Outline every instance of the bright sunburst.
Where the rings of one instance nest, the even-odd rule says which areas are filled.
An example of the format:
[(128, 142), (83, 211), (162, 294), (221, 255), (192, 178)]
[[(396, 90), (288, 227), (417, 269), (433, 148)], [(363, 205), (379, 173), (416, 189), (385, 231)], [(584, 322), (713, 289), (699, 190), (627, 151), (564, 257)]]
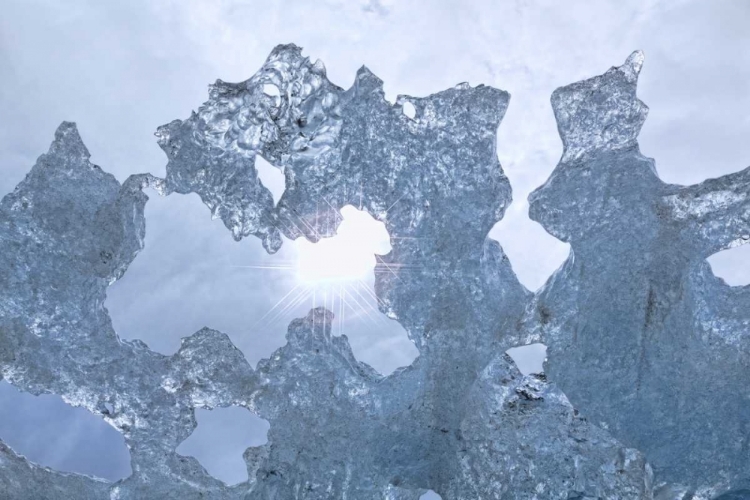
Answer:
[(301, 283), (314, 286), (351, 283), (366, 279), (375, 266), (375, 254), (386, 254), (391, 250), (388, 234), (383, 223), (374, 220), (370, 215), (351, 206), (345, 206), (341, 211), (343, 218), (335, 236), (313, 243), (301, 238), (295, 242), (298, 251), (297, 278)]
[(282, 261), (271, 255), (267, 264), (236, 266), (283, 273), (289, 278), (292, 286), (257, 322), (255, 327), (288, 321), (289, 314), (303, 314), (312, 307), (324, 307), (335, 313), (334, 333), (343, 335), (346, 321), (358, 318), (379, 330), (387, 329), (389, 321), (378, 309), (378, 300), (371, 286), (376, 260), (376, 254), (383, 255), (391, 250), (388, 234), (383, 223), (377, 221), (367, 213), (350, 206), (346, 206), (341, 209), (342, 220), (335, 236), (312, 243), (302, 238), (290, 243), (294, 248), (294, 259)]

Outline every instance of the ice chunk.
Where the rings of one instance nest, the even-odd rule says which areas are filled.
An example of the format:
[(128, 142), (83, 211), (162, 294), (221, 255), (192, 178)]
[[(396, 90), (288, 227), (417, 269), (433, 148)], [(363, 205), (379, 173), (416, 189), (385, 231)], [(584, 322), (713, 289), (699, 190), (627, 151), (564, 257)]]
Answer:
[(747, 242), (750, 231), (750, 169), (687, 187), (666, 184), (657, 177), (654, 161), (641, 155), (635, 138), (646, 116), (646, 108), (636, 96), (637, 75), (643, 56), (635, 52), (624, 65), (602, 75), (554, 91), (552, 102), (566, 152), (546, 183), (530, 195), (531, 216), (550, 232), (571, 245), (571, 256), (536, 297), (527, 314), (526, 323), (548, 347), (547, 375), (561, 387), (574, 406), (625, 444), (641, 450), (654, 467), (657, 482), (681, 484), (705, 498), (728, 487), (746, 485), (750, 477), (750, 334), (750, 288), (732, 288), (713, 276), (705, 259), (717, 251)]
[(3, 446), (0, 461), (0, 498), (104, 498), (109, 487), (115, 498), (132, 498), (206, 495), (219, 498), (226, 495), (224, 485), (207, 474), (195, 460), (178, 456), (173, 449), (196, 427), (192, 408), (223, 406), (241, 403), (245, 392), (254, 385), (253, 370), (223, 334), (205, 329), (186, 339), (175, 356), (167, 357), (148, 350), (142, 343), (121, 341), (112, 329), (106, 309), (102, 307), (107, 286), (122, 274), (141, 247), (144, 232), (143, 209), (147, 197), (140, 190), (148, 185), (162, 186), (158, 180), (146, 175), (131, 177), (121, 186), (114, 177), (89, 162), (89, 155), (73, 123), (62, 123), (48, 153), (42, 156), (23, 182), (0, 203), (0, 377), (31, 394), (57, 393), (68, 403), (96, 413), (121, 432), (131, 452), (132, 476), (111, 486), (82, 476), (58, 473), (32, 465)]
[[(570, 258), (535, 297), (519, 283), (500, 244), (486, 237), (511, 201), (511, 189), (496, 156), (496, 132), (510, 99), (506, 91), (464, 84), (424, 98), (400, 96), (394, 106), (385, 100), (381, 81), (363, 66), (348, 91), (328, 82), (323, 64), (312, 64), (295, 45), (281, 45), (251, 79), (234, 85), (217, 80), (206, 103), (187, 119), (162, 126), (156, 134), (168, 158), (166, 180), (145, 174), (133, 176), (122, 185), (91, 162), (73, 123), (62, 124), (51, 147), (16, 190), (0, 202), (0, 376), (26, 392), (59, 394), (68, 402), (100, 414), (122, 434), (131, 451), (133, 475), (115, 485), (39, 468), (0, 445), (0, 495), (57, 498), (187, 498), (417, 500), (429, 490), (443, 498), (647, 499), (705, 497), (743, 488), (748, 475), (748, 289), (730, 288), (711, 275), (706, 257), (743, 240), (748, 233), (748, 170), (693, 187), (667, 186), (657, 178), (652, 162), (638, 153), (636, 138), (647, 112), (634, 91), (643, 56), (635, 52), (622, 67), (556, 91), (552, 100), (566, 152), (549, 181), (531, 196), (531, 216), (572, 247)], [(401, 323), (421, 354), (412, 364), (385, 377), (355, 358), (346, 337), (331, 335), (332, 313), (320, 307), (289, 325), (287, 343), (253, 369), (225, 334), (205, 328), (186, 338), (172, 357), (152, 352), (141, 342), (119, 340), (103, 305), (107, 286), (122, 275), (143, 245), (145, 187), (163, 194), (196, 192), (237, 239), (255, 234), (270, 253), (278, 250), (283, 236), (317, 241), (335, 234), (344, 205), (354, 205), (385, 225), (391, 240), (391, 252), (377, 257), (375, 288), (381, 310)], [(268, 443), (244, 451), (249, 480), (231, 488), (210, 476), (196, 460), (174, 452), (196, 427), (195, 408), (244, 407), (269, 422)], [(505, 350), (539, 341), (550, 347), (546, 375), (521, 375)], [(254, 161), (259, 154), (284, 171), (287, 188), (277, 205), (258, 177)], [(413, 118), (402, 113), (405, 101), (414, 107)]]

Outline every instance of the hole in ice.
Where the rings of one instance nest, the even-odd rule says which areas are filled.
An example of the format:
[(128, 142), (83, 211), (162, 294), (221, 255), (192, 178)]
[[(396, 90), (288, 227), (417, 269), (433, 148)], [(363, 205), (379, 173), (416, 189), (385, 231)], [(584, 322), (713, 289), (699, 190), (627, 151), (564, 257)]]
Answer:
[(220, 220), (212, 220), (210, 212), (197, 195), (173, 195), (167, 197), (151, 196), (145, 210), (147, 228), (144, 248), (130, 266), (126, 274), (108, 289), (105, 303), (117, 333), (121, 338), (142, 340), (153, 350), (166, 355), (172, 354), (179, 348), (181, 339), (207, 326), (227, 334), (252, 365), (284, 344), (287, 324), (296, 316), (282, 318), (278, 324), (255, 324), (295, 283), (294, 263), (296, 256), (292, 242), (286, 241), (277, 254), (271, 255), (264, 251), (259, 238), (249, 237), (237, 243)]
[(428, 491), (421, 496), (420, 495), (420, 500), (441, 500), (442, 497), (432, 490), (428, 490)]
[[(167, 197), (151, 196), (145, 210), (147, 231), (144, 248), (123, 277), (108, 288), (106, 304), (116, 331), (123, 339), (141, 339), (153, 350), (168, 355), (178, 350), (181, 338), (190, 335), (206, 326), (226, 333), (252, 366), (286, 343), (285, 334), (292, 319), (304, 317), (312, 307), (327, 306), (335, 315), (331, 330), (334, 335), (346, 334), (357, 357), (385, 375), (411, 363), (419, 354), (403, 327), (380, 312), (373, 292), (375, 253), (385, 253), (391, 248), (384, 225), (352, 207), (344, 208), (343, 239), (347, 241), (348, 225), (355, 225), (353, 247), (344, 242), (344, 249), (333, 249), (332, 253), (350, 269), (354, 268), (359, 279), (305, 282), (299, 279), (300, 260), (311, 257), (300, 256), (300, 252), (342, 244), (340, 235), (300, 248), (295, 242), (287, 240), (275, 255), (266, 254), (257, 238), (250, 237), (236, 243), (221, 221), (211, 219), (209, 211), (196, 195), (174, 195)], [(376, 233), (371, 247), (359, 245), (368, 238), (373, 238), (372, 231)], [(324, 252), (317, 262), (332, 258)]]
[(264, 94), (270, 97), (280, 97), (280, 90), (275, 84), (267, 83), (265, 84), (264, 84), (262, 89)]
[(570, 247), (568, 243), (563, 242), (546, 232), (541, 225), (531, 220), (528, 216), (528, 203), (523, 201), (512, 203), (502, 220), (495, 224), (488, 236), (501, 243), (503, 250), (506, 254), (518, 279), (528, 290), (535, 291), (542, 287), (553, 273), (564, 263), (570, 253)]
[(255, 167), (259, 178), (264, 187), (266, 187), (272, 194), (274, 205), (278, 203), (285, 190), (285, 177), (281, 169), (275, 167), (259, 155), (255, 155)]
[(544, 362), (546, 358), (547, 347), (543, 344), (537, 343), (510, 348), (506, 352), (513, 359), (519, 370), (523, 375), (544, 373)]
[[(744, 286), (750, 284), (750, 244), (746, 244), (721, 251), (712, 255), (707, 259), (714, 275), (722, 279), (730, 286)], [(747, 238), (750, 242), (750, 237)]]
[(404, 115), (413, 120), (415, 118), (416, 114), (416, 109), (413, 103), (406, 101), (402, 106), (402, 111)]
[(131, 476), (130, 455), (122, 435), (98, 416), (81, 407), (74, 407), (64, 402), (60, 396), (52, 395), (35, 396), (19, 390), (7, 382), (0, 381), (0, 438), (17, 453), (26, 457), (29, 461), (60, 471), (91, 475), (113, 482)]
[(324, 306), (335, 314), (332, 330), (333, 335), (346, 334), (357, 359), (370, 365), (381, 373), (388, 374), (399, 367), (408, 365), (417, 357), (418, 351), (401, 325), (387, 317), (379, 309), (374, 290), (374, 269), (376, 262), (376, 254), (383, 255), (391, 250), (390, 239), (384, 224), (376, 220), (368, 213), (347, 205), (341, 209), (343, 220), (338, 227), (336, 235), (313, 243), (301, 238), (296, 241), (298, 255), (297, 270), (300, 293), (308, 293), (313, 306)]
[(217, 408), (212, 410), (196, 409), (195, 414), (198, 425), (192, 434), (175, 449), (180, 455), (195, 457), (211, 475), (229, 485), (234, 485), (248, 480), (247, 467), (242, 455), (246, 449), (267, 443), (267, 434), (270, 426), (267, 421), (253, 414), (245, 408), (236, 406), (224, 408)]

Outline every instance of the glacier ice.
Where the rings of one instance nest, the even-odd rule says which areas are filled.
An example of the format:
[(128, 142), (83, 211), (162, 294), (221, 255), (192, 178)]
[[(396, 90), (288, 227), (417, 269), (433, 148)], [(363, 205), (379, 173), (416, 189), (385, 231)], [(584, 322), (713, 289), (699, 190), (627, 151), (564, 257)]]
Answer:
[(128, 477), (132, 472), (130, 465), (130, 454), (121, 433), (97, 416), (81, 407), (73, 407), (65, 403), (60, 396), (49, 394), (34, 396), (19, 390), (5, 381), (0, 381), (0, 398), (3, 402), (0, 406), (0, 435), (7, 445), (33, 462), (61, 471), (93, 475), (113, 482)]
[(668, 185), (659, 179), (653, 161), (640, 154), (636, 138), (648, 110), (635, 94), (642, 56), (636, 52), (624, 65), (594, 78), (555, 90), (552, 102), (565, 148), (564, 155), (546, 183), (530, 195), (530, 215), (555, 236), (571, 244), (570, 257), (534, 299), (526, 314), (526, 322), (548, 347), (547, 375), (567, 394), (574, 406), (623, 442), (644, 452), (660, 481), (689, 485), (747, 486), (750, 479), (750, 319), (750, 287), (731, 287), (713, 275), (706, 260), (713, 253), (746, 242), (750, 233), (750, 168), (693, 186)]
[[(510, 99), (507, 91), (463, 84), (424, 98), (399, 96), (393, 105), (384, 98), (382, 82), (363, 66), (348, 91), (329, 82), (322, 62), (311, 63), (295, 45), (280, 45), (251, 79), (237, 84), (216, 81), (206, 102), (186, 120), (176, 120), (156, 131), (168, 159), (166, 179), (139, 173), (121, 184), (92, 163), (73, 123), (62, 123), (49, 150), (0, 207), (0, 377), (33, 394), (54, 393), (101, 416), (122, 433), (131, 452), (133, 475), (114, 484), (36, 466), (0, 443), (0, 493), (11, 498), (104, 498), (385, 499), (416, 500), (430, 489), (445, 499), (637, 499), (740, 498), (750, 479), (747, 313), (750, 289), (729, 287), (711, 275), (706, 258), (719, 250), (745, 242), (750, 231), (750, 169), (692, 187), (668, 186), (657, 178), (652, 161), (639, 154), (636, 138), (648, 110), (634, 94), (643, 58), (640, 52), (598, 77), (558, 89), (551, 100), (564, 146), (564, 156), (548, 181), (530, 196), (531, 216), (572, 248), (570, 258), (535, 296), (518, 282), (500, 245), (486, 237), (511, 201), (511, 189), (496, 156), (496, 133)], [(142, 342), (119, 340), (103, 305), (107, 287), (121, 276), (143, 246), (145, 187), (162, 194), (195, 192), (236, 238), (258, 236), (269, 253), (279, 249), (284, 237), (317, 240), (334, 235), (345, 205), (358, 206), (386, 225), (393, 249), (376, 260), (376, 289), (382, 311), (402, 324), (421, 354), (412, 364), (385, 377), (355, 358), (346, 337), (331, 335), (332, 313), (320, 307), (289, 325), (287, 343), (253, 369), (225, 334), (205, 328), (186, 338), (172, 357), (152, 352)], [(249, 481), (229, 487), (209, 475), (197, 461), (174, 452), (196, 427), (194, 409), (243, 406), (269, 422), (268, 443), (245, 451)], [(548, 345), (546, 374), (522, 375), (505, 350), (532, 341)], [(254, 162), (259, 156), (284, 172), (286, 188), (278, 203), (258, 178)]]

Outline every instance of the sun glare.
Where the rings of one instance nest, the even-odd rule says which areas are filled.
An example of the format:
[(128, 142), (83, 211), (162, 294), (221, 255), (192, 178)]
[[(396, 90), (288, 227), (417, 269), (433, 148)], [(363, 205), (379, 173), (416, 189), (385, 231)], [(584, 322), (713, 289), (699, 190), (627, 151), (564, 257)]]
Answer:
[[(397, 367), (409, 364), (416, 354), (414, 346), (408, 339), (405, 331), (382, 312), (382, 305), (374, 290), (376, 255), (385, 255), (391, 250), (390, 239), (383, 223), (375, 220), (372, 216), (349, 205), (341, 209), (342, 220), (334, 237), (320, 239), (316, 244), (301, 238), (294, 240), (294, 255), (289, 260), (240, 265), (234, 267), (291, 274), (292, 280), (291, 287), (251, 328), (267, 328), (307, 313), (311, 307), (323, 307), (334, 313), (335, 321), (332, 325), (332, 334), (337, 335), (350, 334), (354, 346), (367, 330), (380, 344), (368, 340), (364, 355), (368, 362), (373, 363), (388, 373)], [(387, 358), (402, 360), (394, 366), (382, 362), (384, 358), (376, 349), (385, 341), (392, 348), (397, 344), (407, 347), (397, 349), (397, 355)]]
[(297, 268), (297, 277), (301, 283), (308, 285), (319, 285), (364, 280), (371, 274), (376, 263), (375, 254), (386, 254), (391, 250), (388, 234), (383, 223), (375, 220), (370, 215), (351, 206), (346, 206), (341, 209), (343, 219), (334, 237), (322, 239), (316, 243), (312, 243), (302, 238), (296, 240), (298, 257)]

